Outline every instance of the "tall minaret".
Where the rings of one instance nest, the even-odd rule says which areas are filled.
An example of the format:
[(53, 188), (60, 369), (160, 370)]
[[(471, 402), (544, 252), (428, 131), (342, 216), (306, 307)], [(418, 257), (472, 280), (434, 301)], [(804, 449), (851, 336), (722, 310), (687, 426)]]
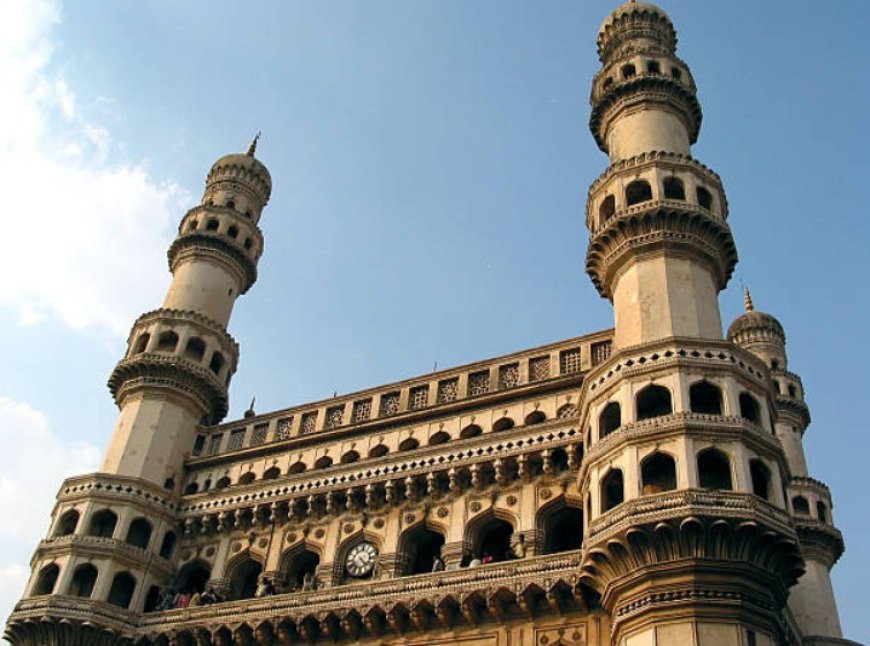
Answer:
[(121, 412), (99, 473), (69, 478), (60, 489), (47, 538), (41, 541), (31, 561), (32, 573), (23, 598), (7, 624), (6, 638), (18, 645), (128, 643), (132, 617), (155, 599), (158, 589), (172, 582), (178, 526), (177, 499), (184, 459), (193, 447), (198, 424), (217, 424), (228, 412), (228, 384), (237, 364), (239, 348), (226, 329), (235, 300), (255, 283), (264, 238), (257, 224), (271, 193), (271, 176), (263, 164), (255, 158), (256, 138), (246, 153), (221, 157), (210, 169), (202, 202), (186, 213), (167, 255), (173, 278), (162, 307), (138, 317), (129, 336), (127, 352), (111, 374), (108, 385)]
[(602, 66), (592, 83), (590, 128), (599, 148), (610, 156), (610, 167), (590, 186), (586, 214), (590, 235), (586, 269), (601, 294), (613, 302), (615, 320), (614, 353), (584, 379), (581, 426), (588, 438), (578, 480), (586, 511), (584, 578), (601, 596), (601, 605), (610, 616), (612, 644), (692, 644), (696, 646), (738, 646), (795, 643), (801, 637), (784, 611), (790, 588), (805, 570), (783, 483), (790, 481), (791, 466), (776, 435), (777, 401), (765, 361), (723, 338), (717, 295), (727, 284), (737, 260), (721, 178), (690, 155), (703, 119), (691, 70), (676, 54), (677, 34), (668, 16), (652, 3), (628, 2), (611, 13), (598, 32), (598, 52)]

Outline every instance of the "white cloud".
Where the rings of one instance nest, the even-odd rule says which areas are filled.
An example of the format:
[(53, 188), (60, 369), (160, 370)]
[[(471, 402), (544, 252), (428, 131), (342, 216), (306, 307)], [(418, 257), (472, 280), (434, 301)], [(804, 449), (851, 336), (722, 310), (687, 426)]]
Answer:
[(4, 250), (0, 257), (0, 306), (12, 308), (24, 325), (55, 317), (74, 329), (95, 328), (123, 337), (144, 303), (157, 303), (168, 279), (160, 269), (174, 223), (191, 197), (177, 183), (155, 181), (139, 163), (106, 161), (115, 147), (110, 131), (82, 115), (76, 94), (62, 74), (51, 71), (52, 31), (61, 20), (60, 0), (5, 0), (0, 3), (0, 86), (4, 89), (0, 109), (0, 175), (5, 189), (0, 196)]
[(0, 516), (8, 521), (0, 524), (0, 617), (6, 617), (21, 594), (30, 571), (28, 561), (34, 547), (45, 534), (49, 524), (50, 513), (61, 479), (72, 475), (95, 471), (99, 462), (100, 452), (97, 447), (81, 442), (65, 442), (52, 430), (46, 415), (24, 403), (0, 395), (0, 446), (5, 447), (0, 454)]

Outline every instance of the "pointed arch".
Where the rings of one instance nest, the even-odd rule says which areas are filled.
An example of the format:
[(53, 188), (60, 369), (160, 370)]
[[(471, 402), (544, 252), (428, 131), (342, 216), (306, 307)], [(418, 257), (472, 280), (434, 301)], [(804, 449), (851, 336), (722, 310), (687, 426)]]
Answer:
[(200, 593), (204, 591), (207, 583), (211, 578), (212, 567), (209, 563), (201, 559), (196, 559), (181, 567), (176, 578), (175, 586), (178, 590), (185, 591), (195, 591)]
[(507, 511), (490, 508), (476, 516), (467, 523), (465, 531), (465, 544), (470, 550), (473, 556), (482, 560), (488, 557), (494, 562), (503, 560), (507, 554), (517, 523), (517, 519)]
[(671, 394), (669, 389), (663, 386), (656, 384), (650, 384), (638, 392), (636, 396), (636, 417), (637, 421), (671, 414), (673, 411)]
[(397, 545), (397, 575), (406, 576), (432, 572), (434, 560), (436, 556), (440, 558), (442, 549), (446, 539), (443, 529), (431, 523), (420, 522), (404, 530), (400, 536)]
[(547, 416), (544, 412), (539, 410), (531, 411), (525, 418), (524, 423), (526, 425), (534, 425), (543, 423), (547, 420)]
[(284, 586), (288, 591), (301, 590), (307, 585), (316, 588), (316, 572), (322, 558), (322, 546), (302, 538), (286, 549), (282, 554), (279, 560), (279, 570), (283, 578)]
[(80, 517), (80, 513), (75, 509), (70, 509), (63, 513), (60, 517), (56, 525), (54, 536), (55, 537), (70, 535), (75, 533)]
[(508, 430), (514, 427), (515, 423), (513, 419), (509, 417), (502, 417), (493, 424), (492, 431), (495, 432), (500, 432)]
[(450, 441), (451, 437), (448, 433), (442, 430), (436, 433), (430, 437), (429, 441), (429, 445), (431, 446), (444, 444)]
[(603, 409), (599, 417), (599, 439), (603, 439), (611, 433), (617, 430), (621, 427), (621, 407), (619, 402), (611, 401)]
[(643, 495), (654, 494), (677, 489), (677, 472), (675, 459), (669, 454), (659, 451), (655, 451), (641, 461), (641, 483)]
[(342, 455), (340, 460), (341, 464), (350, 464), (359, 461), (360, 455), (358, 451), (352, 449), (347, 451)]
[(413, 437), (409, 437), (399, 443), (398, 450), (401, 452), (408, 451), (416, 449), (420, 446), (420, 441)]
[(617, 468), (611, 468), (602, 479), (600, 485), (600, 490), (601, 512), (605, 513), (625, 501), (625, 494), (623, 473), (621, 469)]
[(119, 607), (125, 609), (129, 608), (137, 583), (136, 578), (129, 572), (118, 572), (113, 579), (107, 598), (108, 603)]
[(294, 475), (303, 473), (307, 467), (303, 461), (299, 460), (290, 466), (287, 471), (288, 475)]
[(263, 563), (252, 554), (248, 549), (237, 555), (227, 563), (225, 570), (225, 577), (230, 581), (228, 600), (238, 600), (251, 598), (255, 596), (258, 583), (263, 571)]
[(690, 399), (690, 410), (695, 413), (714, 415), (722, 415), (722, 390), (717, 385), (705, 380), (693, 383), (690, 387), (689, 391)]
[(90, 563), (85, 563), (78, 566), (74, 571), (68, 590), (68, 595), (86, 598), (90, 598), (98, 575), (98, 571), (96, 567)]
[[(357, 545), (364, 542), (370, 542), (375, 546), (378, 552), (379, 558), (383, 548), (383, 540), (379, 535), (369, 532), (363, 529), (359, 529), (344, 539), (339, 546), (337, 553), (337, 557), (333, 565), (333, 585), (339, 585), (347, 582), (364, 580), (370, 578), (374, 575), (374, 571), (365, 577), (359, 578), (352, 577), (346, 572), (345, 563), (348, 553)], [(375, 571), (380, 567), (376, 564)]]
[(461, 430), (460, 435), (460, 439), (467, 439), (479, 436), (482, 432), (482, 428), (476, 424), (469, 424)]
[(55, 563), (50, 563), (40, 569), (36, 582), (31, 593), (31, 596), (49, 595), (53, 593), (60, 571), (59, 566)]
[(369, 450), (369, 458), (378, 458), (386, 456), (389, 452), (389, 448), (383, 443), (380, 443)]
[(97, 537), (112, 538), (117, 524), (118, 517), (111, 509), (102, 509), (92, 515), (89, 527), (88, 535)]
[(584, 530), (584, 519), (582, 507), (579, 500), (571, 500), (563, 494), (544, 504), (536, 514), (535, 523), (538, 534), (541, 554), (549, 554), (578, 549), (582, 546)]
[(152, 533), (152, 525), (145, 517), (137, 517), (130, 523), (125, 542), (141, 549), (147, 549)]
[(731, 461), (727, 454), (717, 449), (710, 447), (697, 453), (697, 464), (699, 483), (700, 487), (706, 489), (732, 490)]

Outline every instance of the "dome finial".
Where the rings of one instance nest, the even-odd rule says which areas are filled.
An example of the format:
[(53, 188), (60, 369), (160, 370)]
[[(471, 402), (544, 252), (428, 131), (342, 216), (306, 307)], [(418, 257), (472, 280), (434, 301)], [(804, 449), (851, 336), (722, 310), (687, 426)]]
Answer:
[(253, 139), (247, 151), (247, 155), (253, 157), (255, 153), (257, 147), (258, 141), (262, 133), (258, 131), (258, 132)]
[(754, 311), (754, 306), (750, 292), (749, 288), (745, 286), (744, 291), (744, 300), (745, 308), (746, 312), (750, 312)]
[(244, 418), (248, 418), (256, 416), (254, 408), (255, 404), (255, 397), (253, 397), (250, 405), (248, 409), (244, 413)]

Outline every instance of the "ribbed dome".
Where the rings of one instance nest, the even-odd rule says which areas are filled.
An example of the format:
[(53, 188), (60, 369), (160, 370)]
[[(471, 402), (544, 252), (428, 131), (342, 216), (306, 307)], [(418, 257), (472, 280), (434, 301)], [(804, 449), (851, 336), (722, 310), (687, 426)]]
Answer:
[(270, 173), (263, 163), (250, 154), (240, 153), (232, 153), (224, 156), (217, 160), (210, 169), (208, 177), (212, 177), (220, 168), (232, 166), (246, 170), (262, 178), (271, 191), (272, 182)]
[[(607, 42), (613, 33), (621, 32), (625, 29), (630, 32), (637, 30), (635, 34), (624, 34), (630, 38), (634, 36), (649, 36), (647, 29), (651, 27), (660, 32), (660, 36), (664, 41), (665, 46), (672, 51), (676, 48), (676, 32), (668, 15), (659, 7), (650, 3), (629, 1), (618, 7), (607, 16), (599, 30), (597, 43), (599, 57), (603, 60), (608, 55), (607, 48)], [(645, 23), (646, 29), (637, 29), (641, 23)]]
[(737, 337), (752, 333), (765, 332), (779, 337), (785, 343), (785, 335), (784, 328), (776, 318), (769, 314), (763, 312), (751, 311), (745, 313), (733, 321), (729, 327), (727, 333), (728, 340), (734, 342)]

